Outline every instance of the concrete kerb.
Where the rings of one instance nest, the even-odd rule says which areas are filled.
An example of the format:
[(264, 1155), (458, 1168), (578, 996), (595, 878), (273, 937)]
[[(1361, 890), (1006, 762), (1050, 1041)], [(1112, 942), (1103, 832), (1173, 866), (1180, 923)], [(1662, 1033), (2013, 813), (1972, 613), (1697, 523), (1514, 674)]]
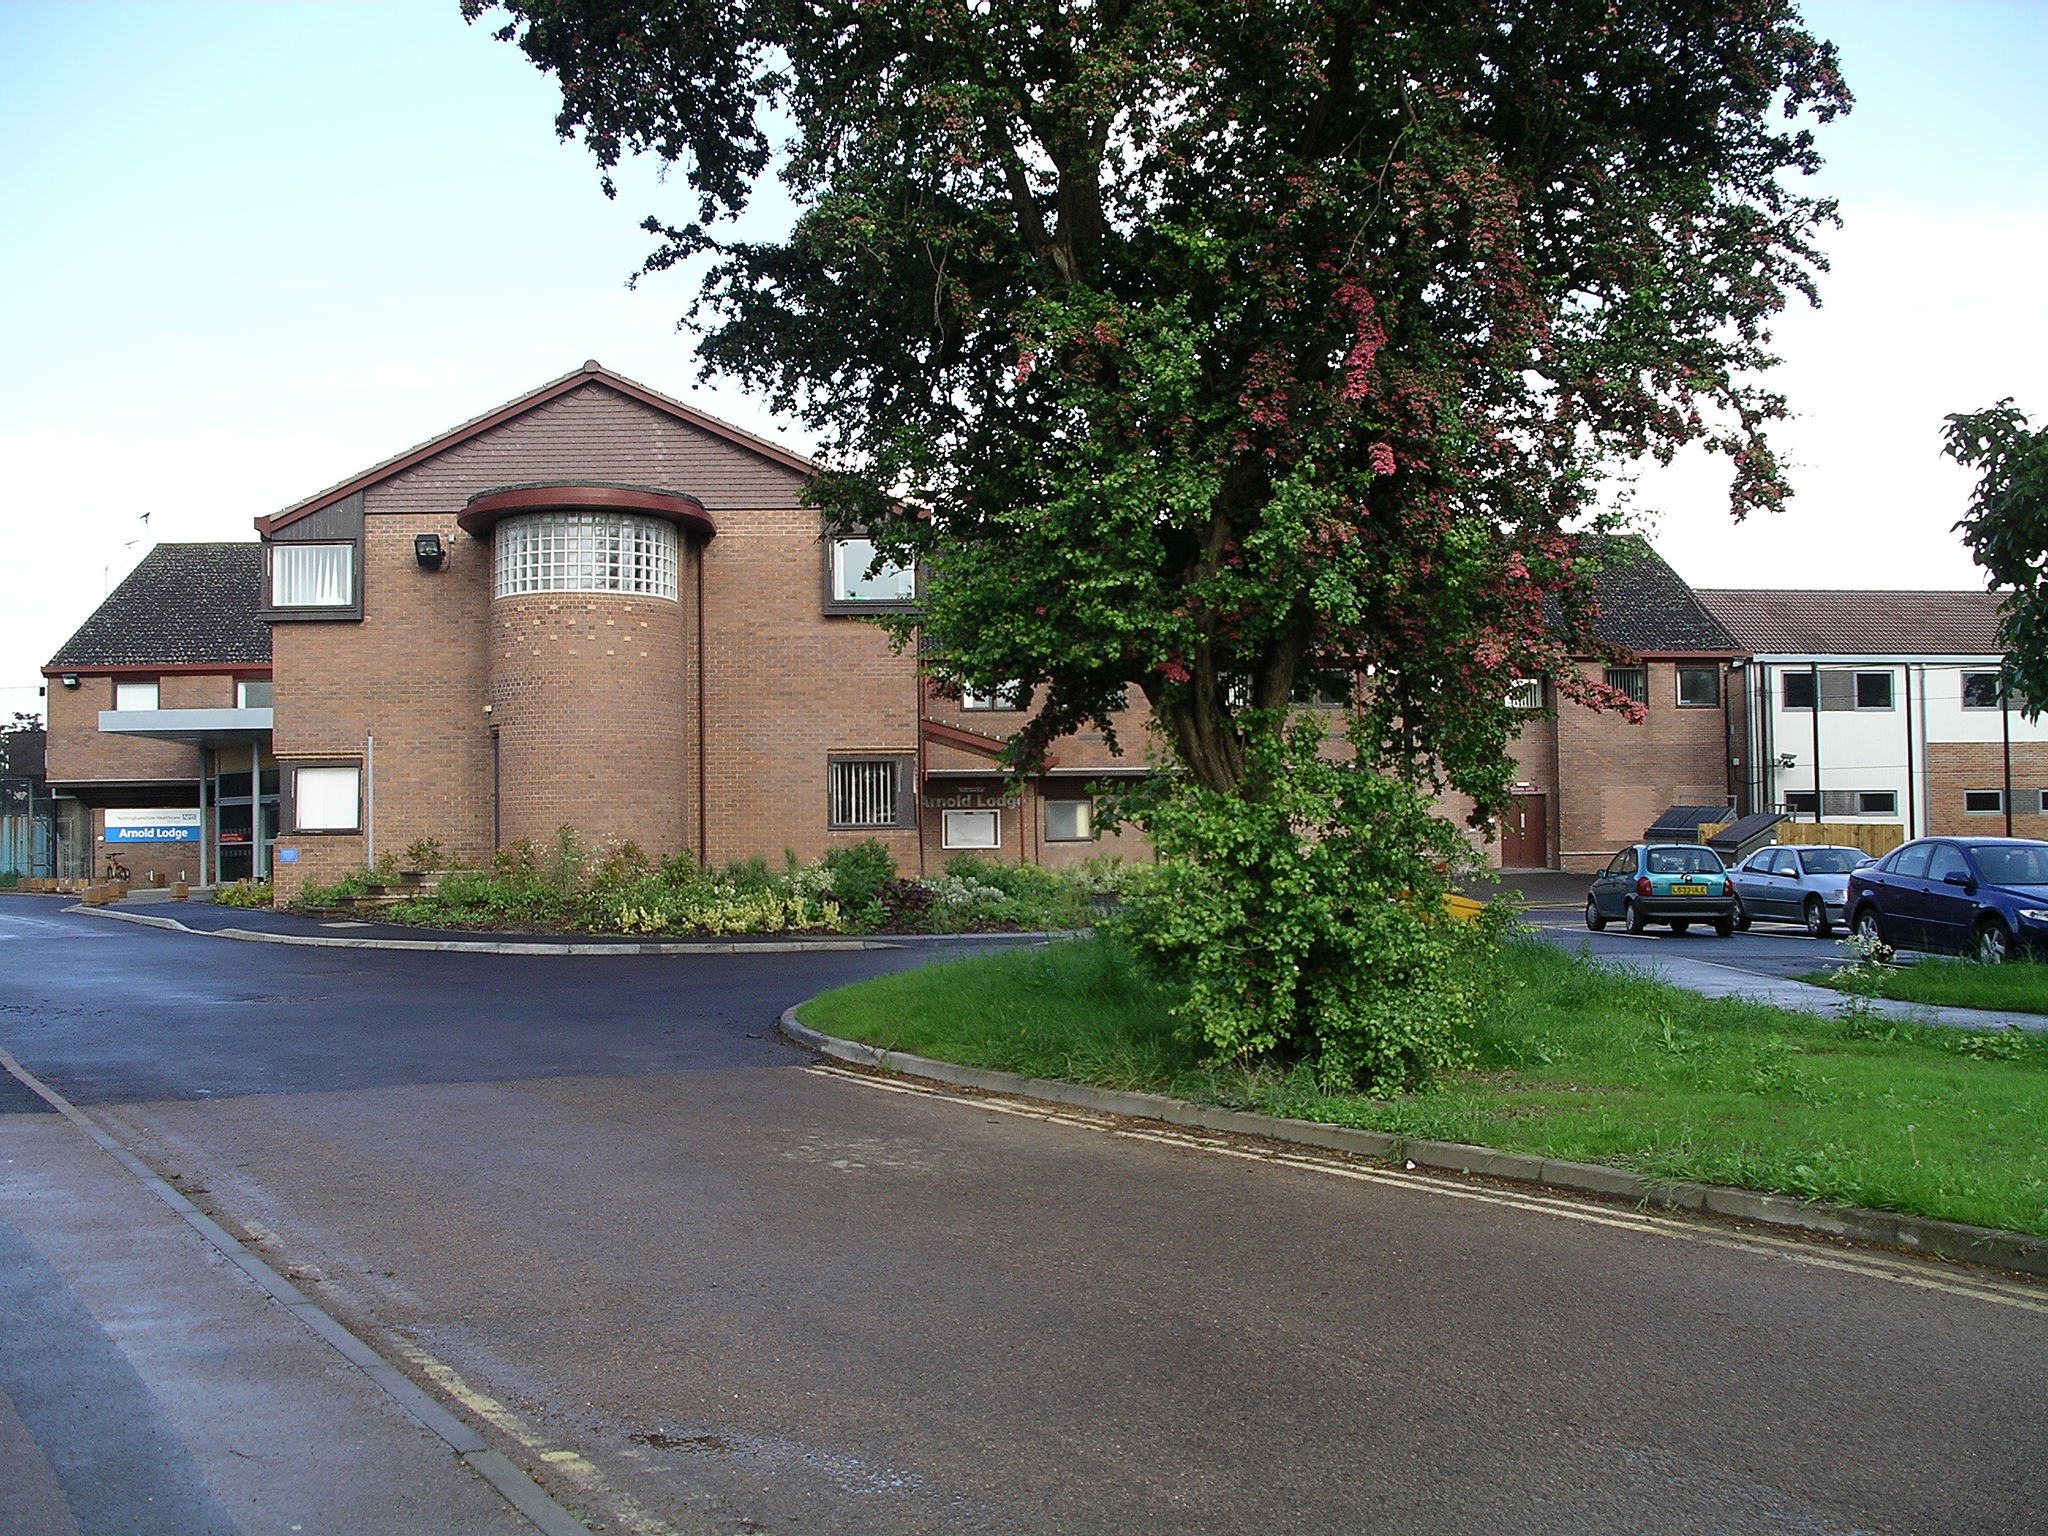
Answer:
[(251, 942), (310, 947), (542, 956), (719, 955), (893, 949), (910, 942), (953, 941), (1041, 942), (1072, 935), (1060, 932), (992, 933), (832, 939), (806, 938), (783, 940), (604, 942), (509, 942), (486, 940), (420, 940), (271, 933), (242, 928), (198, 929), (174, 919), (77, 904), (60, 909), (67, 913), (96, 916), (195, 935)]
[(0, 1049), (0, 1067), (80, 1131), (300, 1323), (349, 1361), (545, 1536), (588, 1536), (588, 1526), (557, 1502), (512, 1461), (494, 1449), (474, 1429), (238, 1239), (201, 1210), (98, 1122), (25, 1068), (8, 1053)]
[(1701, 1183), (1656, 1179), (1630, 1170), (1218, 1108), (1156, 1094), (1101, 1088), (940, 1061), (825, 1035), (798, 1020), (799, 1003), (784, 1011), (778, 1025), (787, 1038), (837, 1060), (911, 1077), (1197, 1129), (1234, 1133), (1412, 1165), (1435, 1172), (1476, 1175), (1577, 1193), (1627, 1200), (1644, 1207), (1705, 1213), (1777, 1228), (2048, 1277), (2048, 1239), (2012, 1232)]

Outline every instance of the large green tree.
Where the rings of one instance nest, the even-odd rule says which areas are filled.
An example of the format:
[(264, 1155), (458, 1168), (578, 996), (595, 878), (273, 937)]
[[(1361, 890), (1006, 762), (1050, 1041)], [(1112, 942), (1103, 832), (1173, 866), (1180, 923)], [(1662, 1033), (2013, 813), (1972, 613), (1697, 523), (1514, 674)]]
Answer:
[[(954, 684), (1029, 683), (1039, 708), (1015, 745), (1019, 767), (1141, 691), (1197, 804), (1151, 806), (1155, 836), (1239, 880), (1239, 908), (1275, 918), (1289, 891), (1322, 890), (1320, 915), (1250, 969), (1259, 985), (1210, 987), (1256, 1011), (1231, 1038), (1272, 1041), (1317, 1014), (1316, 986), (1377, 952), (1342, 938), (1380, 910), (1357, 891), (1421, 891), (1414, 869), (1359, 855), (1372, 878), (1309, 873), (1308, 845), (1366, 850), (1380, 793), (1319, 770), (1285, 712), (1312, 676), (1363, 679), (1349, 725), (1359, 771), (1469, 793), (1483, 817), (1506, 796), (1512, 679), (1549, 672), (1570, 696), (1631, 709), (1569, 663), (1587, 640), (1584, 519), (1604, 466), (1704, 441), (1730, 459), (1734, 511), (1776, 506), (1786, 490), (1764, 433), (1784, 403), (1762, 383), (1773, 316), (1822, 266), (1812, 238), (1834, 211), (1797, 185), (1818, 164), (1809, 128), (1847, 106), (1832, 50), (1807, 34), (1787, 0), (697, 0), (464, 0), (560, 81), (562, 134), (583, 136), (606, 170), (642, 151), (678, 167), (696, 193), (692, 217), (650, 219), (653, 270), (700, 261), (699, 356), (816, 429), (829, 470), (810, 492), (823, 514), (931, 573), (918, 623), (928, 665)], [(772, 171), (801, 209), (785, 238), (738, 239), (733, 223)], [(1216, 924), (1200, 964), (1228, 969), (1243, 925)]]
[[(1110, 713), (1139, 687), (1197, 781), (1230, 792), (1245, 773), (1240, 710), (1283, 707), (1307, 671), (1372, 672), (1367, 740), (1386, 764), (1436, 769), (1487, 804), (1504, 788), (1510, 679), (1563, 667), (1555, 600), (1581, 591), (1568, 524), (1585, 511), (1602, 464), (1705, 440), (1731, 459), (1735, 510), (1775, 506), (1786, 491), (1763, 432), (1783, 402), (1761, 384), (1772, 317), (1821, 265), (1811, 238), (1833, 209), (1795, 186), (1818, 163), (1806, 124), (1846, 105), (1834, 58), (1782, 0), (1098, 0), (651, 0), (507, 0), (502, 34), (560, 80), (562, 134), (582, 134), (606, 169), (642, 150), (680, 167), (696, 194), (693, 221), (653, 220), (656, 268), (704, 256), (700, 356), (818, 429), (834, 472), (814, 492), (829, 518), (870, 527), (934, 573), (921, 624), (941, 668), (978, 686), (1025, 679), (1044, 703), (1027, 748)], [(768, 171), (779, 171), (802, 209), (786, 239), (743, 242), (724, 233)]]
[(2048, 426), (2034, 429), (2010, 397), (1987, 409), (1947, 417), (1946, 454), (1979, 474), (1968, 511), (1956, 525), (1976, 560), (1998, 586), (2008, 589), (2001, 611), (2001, 635), (2008, 652), (2006, 673), (2030, 716), (2037, 717), (2048, 700)]

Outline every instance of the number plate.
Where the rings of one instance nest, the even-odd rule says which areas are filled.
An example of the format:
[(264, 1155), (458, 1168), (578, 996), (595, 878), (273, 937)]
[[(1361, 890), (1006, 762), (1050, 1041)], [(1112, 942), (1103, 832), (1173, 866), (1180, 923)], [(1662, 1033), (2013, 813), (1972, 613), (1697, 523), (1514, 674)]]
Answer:
[(1674, 884), (1669, 888), (1672, 895), (1707, 895), (1709, 888), (1705, 884), (1693, 883), (1691, 884)]

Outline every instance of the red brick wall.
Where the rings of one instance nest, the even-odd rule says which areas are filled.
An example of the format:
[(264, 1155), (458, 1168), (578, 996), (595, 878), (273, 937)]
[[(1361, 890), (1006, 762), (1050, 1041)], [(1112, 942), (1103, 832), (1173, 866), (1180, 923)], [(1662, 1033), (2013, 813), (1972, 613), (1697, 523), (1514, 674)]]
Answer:
[[(192, 745), (100, 732), (99, 711), (113, 709), (114, 678), (84, 674), (75, 690), (52, 678), (47, 689), (47, 776), (52, 782), (95, 781), (197, 780), (199, 750)], [(227, 675), (173, 674), (160, 677), (159, 703), (164, 708), (232, 707), (235, 698), (234, 679)], [(128, 680), (150, 680), (159, 674), (140, 669), (123, 677)]]
[[(634, 841), (654, 859), (689, 850), (694, 836), (693, 695), (690, 679), (694, 613), (680, 601), (606, 593), (558, 592), (511, 595), (494, 602), (491, 623), (491, 722), (499, 734), (500, 842), (547, 841), (563, 826), (575, 827), (586, 842), (599, 847)], [(685, 571), (682, 589), (695, 598)]]
[[(1934, 742), (1927, 745), (1927, 835), (2005, 836), (2005, 816), (2001, 813), (1971, 813), (1963, 810), (1965, 790), (2001, 790), (2004, 786), (2004, 752), (2001, 742), (1955, 743)], [(2012, 835), (2048, 839), (2048, 817), (2040, 814), (2040, 791), (2048, 786), (2048, 744), (2014, 742), (2011, 750), (2013, 795)]]
[[(1558, 791), (1552, 795), (1552, 816), (1557, 825), (1560, 868), (1582, 871), (1596, 870), (1615, 850), (1639, 838), (1661, 811), (1671, 804), (1722, 802), (1728, 795), (1726, 725), (1721, 708), (1678, 708), (1675, 703), (1675, 663), (1651, 660), (1648, 664), (1648, 713), (1642, 724), (1630, 724), (1622, 715), (1564, 704), (1557, 721)], [(1588, 666), (1587, 675), (1598, 678), (1600, 669)]]

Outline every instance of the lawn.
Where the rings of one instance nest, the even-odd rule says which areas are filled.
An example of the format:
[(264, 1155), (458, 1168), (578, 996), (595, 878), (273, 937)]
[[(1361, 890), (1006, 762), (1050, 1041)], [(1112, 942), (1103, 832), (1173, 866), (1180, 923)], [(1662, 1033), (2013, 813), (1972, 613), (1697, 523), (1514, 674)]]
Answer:
[(1866, 1016), (1832, 1019), (1688, 993), (1533, 942), (1509, 943), (1491, 964), (1488, 1011), (1473, 1031), (1474, 1066), (1414, 1094), (1388, 1099), (1318, 1093), (1301, 1072), (1210, 1066), (1175, 1033), (1170, 993), (1142, 979), (1109, 939), (1094, 938), (879, 977), (822, 995), (801, 1007), (803, 1022), (829, 1033), (941, 1059), (1427, 1138), (1444, 1139), (2048, 1235), (2048, 1040), (2019, 1034), (1955, 1031)]
[(1925, 1004), (2048, 1014), (2048, 962), (2022, 961), (1991, 965), (1948, 958), (1928, 958), (1907, 966), (1882, 968), (1874, 973), (1864, 970), (1849, 978), (1833, 972), (1819, 972), (1800, 978), (1843, 991)]

